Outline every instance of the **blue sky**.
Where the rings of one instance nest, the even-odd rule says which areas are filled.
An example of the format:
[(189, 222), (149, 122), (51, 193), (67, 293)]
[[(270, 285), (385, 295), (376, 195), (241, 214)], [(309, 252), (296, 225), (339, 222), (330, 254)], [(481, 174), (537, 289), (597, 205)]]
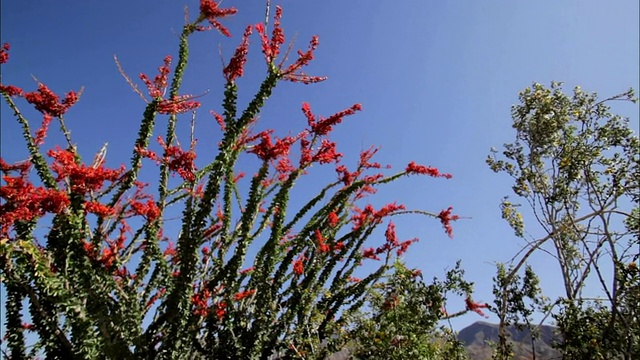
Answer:
[[(492, 173), (484, 163), (489, 150), (513, 139), (509, 106), (517, 102), (517, 93), (534, 81), (548, 85), (551, 80), (564, 81), (567, 92), (576, 85), (607, 97), (639, 86), (638, 2), (634, 0), (446, 1), (395, 1), (336, 0), (314, 1), (293, 0), (276, 2), (284, 7), (283, 27), (288, 41), (296, 34), (298, 48), (305, 49), (312, 34), (320, 35), (320, 46), (307, 73), (328, 76), (328, 81), (314, 85), (280, 83), (262, 114), (262, 127), (274, 127), (279, 135), (300, 131), (306, 123), (299, 109), (303, 101), (309, 102), (316, 114), (327, 115), (360, 102), (364, 111), (348, 118), (332, 135), (347, 163), (372, 144), (381, 146), (377, 160), (400, 170), (411, 160), (454, 174), (453, 180), (406, 178), (380, 191), (374, 200), (377, 205), (396, 200), (408, 206), (437, 212), (452, 205), (456, 214), (471, 218), (454, 223), (455, 239), (448, 239), (437, 221), (412, 216), (397, 221), (400, 238), (420, 237), (420, 242), (404, 257), (411, 266), (420, 267), (428, 278), (439, 276), (461, 258), (469, 279), (476, 283), (476, 301), (492, 301), (491, 282), (497, 261), (508, 261), (522, 244), (500, 217), (499, 201), (511, 191), (508, 177)], [(84, 159), (90, 160), (104, 142), (109, 141), (108, 164), (115, 167), (128, 160), (144, 105), (119, 74), (112, 57), (115, 53), (130, 76), (135, 79), (141, 71), (153, 77), (165, 54), (176, 55), (185, 2), (196, 12), (198, 1), (154, 1), (93, 0), (72, 2), (2, 1), (0, 41), (11, 43), (10, 61), (2, 69), (2, 83), (18, 85), (30, 91), (36, 88), (32, 74), (59, 94), (85, 86), (81, 100), (65, 117)], [(191, 37), (191, 58), (185, 81), (184, 93), (203, 94), (198, 124), (203, 132), (215, 128), (207, 110), (221, 111), (222, 79), (219, 46), (226, 60), (231, 56), (245, 26), (265, 20), (263, 1), (225, 1), (223, 5), (238, 7), (238, 16), (223, 20), (234, 36), (230, 41), (211, 31)], [(9, 161), (27, 157), (16, 123), (7, 106), (1, 106), (2, 156)], [(253, 36), (246, 78), (240, 79), (241, 102), (253, 94), (265, 70), (257, 38)], [(334, 179), (332, 169), (313, 169), (311, 182), (302, 184), (303, 194)], [(557, 294), (559, 284), (554, 282), (554, 268), (541, 268), (540, 275), (548, 295)], [(613, 110), (629, 118), (637, 132), (639, 114), (638, 105), (623, 104)], [(220, 136), (211, 131), (212, 137), (199, 136), (202, 158), (215, 147)], [(472, 314), (454, 322), (457, 328), (482, 319)], [(59, 135), (51, 135), (44, 148), (63, 143)], [(22, 106), (36, 127), (41, 118)], [(533, 260), (540, 265), (549, 260), (542, 257)]]

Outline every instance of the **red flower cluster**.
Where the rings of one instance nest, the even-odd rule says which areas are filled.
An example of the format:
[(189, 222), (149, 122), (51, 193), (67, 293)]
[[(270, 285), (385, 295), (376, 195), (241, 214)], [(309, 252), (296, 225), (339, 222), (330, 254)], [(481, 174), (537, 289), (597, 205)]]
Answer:
[(10, 48), (10, 44), (8, 43), (4, 43), (2, 47), (1, 49), (0, 47), (0, 64), (3, 64), (7, 62), (9, 58), (9, 56), (8, 52)]
[(168, 86), (168, 76), (171, 71), (170, 66), (172, 60), (171, 56), (167, 55), (163, 60), (164, 64), (158, 68), (159, 73), (152, 82), (145, 74), (141, 73), (139, 77), (145, 84), (148, 90), (149, 94), (152, 98), (162, 98), (165, 94), (166, 90)]
[[(164, 157), (163, 162), (168, 166), (169, 170), (176, 172), (186, 181), (195, 182), (195, 175), (196, 167), (194, 163), (196, 158), (196, 154), (193, 150), (185, 151), (178, 146), (170, 146), (166, 145), (161, 137), (158, 137), (158, 143), (164, 148)], [(157, 159), (157, 156), (150, 151), (149, 157)]]
[(272, 142), (271, 135), (272, 131), (263, 131), (259, 135), (262, 141), (247, 152), (256, 154), (263, 161), (275, 160), (279, 157), (284, 157), (289, 154), (290, 146), (298, 139), (287, 135), (284, 139), (276, 139), (275, 143)]
[(70, 191), (79, 194), (86, 194), (92, 191), (98, 191), (102, 188), (105, 181), (109, 181), (113, 182), (118, 180), (124, 171), (124, 166), (117, 170), (105, 169), (102, 165), (94, 167), (77, 164), (74, 153), (70, 151), (61, 149), (57, 146), (56, 149), (48, 151), (48, 155), (55, 160), (51, 167), (53, 171), (57, 173), (57, 181), (68, 179), (71, 187)]
[(45, 85), (39, 82), (37, 91), (25, 94), (24, 97), (29, 103), (33, 104), (35, 108), (43, 114), (55, 117), (60, 117), (72, 106), (78, 101), (78, 95), (73, 91), (68, 92), (64, 99), (60, 102), (59, 97)]
[(211, 297), (211, 292), (208, 288), (204, 287), (201, 290), (192, 295), (191, 302), (194, 306), (194, 310), (193, 313), (198, 316), (206, 316), (208, 312), (209, 306), (209, 301)]
[(417, 164), (413, 162), (409, 163), (405, 170), (407, 175), (412, 174), (421, 174), (430, 176), (435, 177), (443, 177), (449, 179), (453, 176), (447, 173), (440, 173), (438, 169), (433, 167), (429, 167)]
[(249, 41), (249, 37), (252, 33), (252, 27), (248, 26), (245, 30), (242, 40), (241, 44), (237, 47), (233, 56), (230, 60), (229, 64), (224, 68), (223, 73), (225, 78), (228, 82), (232, 82), (243, 75), (244, 67), (247, 60), (248, 49)]
[(44, 139), (47, 135), (49, 126), (53, 118), (52, 116), (48, 114), (44, 114), (42, 123), (40, 128), (37, 130), (33, 139), (36, 146), (37, 145), (38, 146), (43, 144), (44, 143)]
[(215, 1), (211, 0), (200, 0), (200, 14), (204, 19), (208, 20), (211, 25), (215, 28), (222, 34), (228, 37), (231, 35), (228, 30), (221, 24), (215, 19), (222, 18), (227, 16), (232, 15), (237, 13), (237, 9), (232, 7), (225, 9), (219, 8), (219, 4)]
[[(46, 189), (42, 187), (36, 187), (27, 180), (25, 173), (17, 177), (7, 175), (2, 177), (6, 185), (0, 186), (0, 197), (4, 200), (0, 207), (0, 236), (5, 237), (9, 237), (9, 232), (13, 224), (17, 221), (30, 221), (36, 218), (43, 216), (47, 213), (61, 213), (70, 203), (68, 195), (64, 192), (51, 189)], [(3, 167), (2, 171), (7, 172)]]
[(266, 34), (264, 25), (261, 23), (255, 26), (261, 39), (262, 47), (262, 51), (265, 57), (267, 63), (272, 63), (277, 57), (280, 50), (280, 46), (285, 42), (284, 33), (281, 27), (282, 8), (280, 6), (276, 6), (276, 14), (275, 12), (273, 27), (271, 39), (268, 39)]
[(333, 162), (338, 162), (340, 158), (344, 154), (336, 152), (336, 143), (332, 142), (327, 139), (322, 139), (320, 146), (316, 151), (312, 146), (312, 142), (305, 137), (301, 139), (301, 148), (300, 167), (304, 168), (314, 163), (326, 164)]
[(243, 299), (253, 295), (256, 291), (257, 290), (253, 289), (251, 290), (247, 290), (239, 292), (234, 295), (234, 299), (235, 301), (239, 301), (243, 300)]
[[(6, 86), (0, 83), (0, 93), (2, 93), (12, 97), (15, 96), (23, 96), (23, 90), (15, 86), (9, 85)], [(4, 63), (8, 62), (10, 45), (8, 43), (4, 43), (0, 49), (0, 64), (4, 64)]]
[(304, 272), (304, 261), (308, 259), (303, 255), (301, 254), (297, 259), (293, 261), (293, 272), (298, 275), (302, 275)]
[(164, 64), (158, 68), (159, 73), (152, 82), (147, 75), (141, 73), (139, 77), (145, 84), (151, 97), (159, 100), (156, 110), (161, 114), (178, 114), (187, 112), (200, 107), (200, 103), (196, 101), (189, 101), (194, 97), (190, 95), (175, 96), (170, 99), (164, 99), (168, 85), (168, 76), (171, 72), (170, 67), (172, 59), (168, 54), (163, 60)]
[(408, 240), (401, 242), (397, 239), (397, 235), (395, 229), (395, 225), (393, 222), (389, 222), (388, 226), (386, 232), (385, 230), (386, 243), (376, 249), (372, 248), (366, 249), (363, 252), (363, 257), (375, 260), (380, 260), (378, 255), (392, 251), (396, 250), (398, 256), (404, 255), (408, 249), (410, 245), (418, 241), (417, 238)]
[[(281, 62), (278, 66), (282, 79), (294, 82), (301, 82), (307, 84), (314, 83), (326, 80), (326, 77), (312, 76), (307, 75), (303, 72), (299, 70), (308, 64), (313, 58), (313, 53), (317, 48), (319, 41), (317, 36), (313, 36), (310, 42), (309, 48), (306, 52), (298, 51), (298, 59), (283, 71)], [(271, 39), (268, 38), (264, 24), (260, 23), (255, 26), (261, 39), (262, 49), (267, 64), (272, 64), (278, 56), (281, 46), (285, 40), (284, 33), (281, 27), (281, 22), (282, 10), (280, 6), (277, 6), (274, 21)]]
[(139, 202), (134, 200), (130, 202), (131, 207), (133, 211), (136, 215), (140, 215), (146, 218), (148, 222), (152, 222), (160, 216), (160, 210), (152, 199), (148, 199), (146, 203)]
[(465, 298), (465, 302), (467, 310), (473, 311), (482, 316), (486, 318), (489, 318), (485, 314), (481, 309), (485, 308), (489, 308), (489, 305), (485, 303), (477, 303), (473, 301), (470, 297)]
[(184, 95), (182, 96), (177, 96), (170, 99), (164, 99), (159, 102), (156, 109), (158, 113), (167, 115), (180, 114), (188, 112), (198, 108), (201, 106), (201, 103), (197, 101), (188, 101), (194, 97), (191, 95)]
[(364, 225), (370, 222), (376, 224), (381, 223), (383, 218), (387, 216), (391, 215), (395, 212), (405, 210), (405, 205), (398, 205), (394, 202), (386, 205), (377, 211), (369, 204), (363, 209), (357, 208), (356, 206), (354, 210), (355, 214), (353, 215), (351, 220), (353, 224), (353, 230), (356, 230), (360, 228)]
[(339, 218), (335, 212), (330, 212), (328, 216), (329, 225), (332, 227), (335, 227), (338, 223), (340, 219)]
[(115, 213), (115, 209), (106, 205), (100, 203), (96, 201), (90, 201), (92, 202), (87, 202), (85, 203), (84, 208), (86, 212), (95, 214), (100, 217), (106, 217), (113, 216)]
[(361, 111), (362, 109), (361, 104), (355, 104), (350, 108), (344, 110), (332, 115), (325, 119), (325, 118), (320, 117), (319, 121), (316, 121), (316, 117), (312, 112), (308, 103), (304, 102), (302, 105), (302, 110), (306, 117), (308, 122), (308, 124), (311, 128), (311, 132), (320, 136), (327, 135), (331, 131), (333, 126), (342, 122), (342, 118), (346, 116), (355, 114), (356, 111)]
[(451, 215), (452, 207), (447, 208), (449, 209), (443, 210), (441, 211), (437, 217), (439, 218), (445, 230), (449, 237), (453, 237), (453, 231), (452, 227), (450, 223), (451, 221), (455, 221), (459, 219), (458, 215)]

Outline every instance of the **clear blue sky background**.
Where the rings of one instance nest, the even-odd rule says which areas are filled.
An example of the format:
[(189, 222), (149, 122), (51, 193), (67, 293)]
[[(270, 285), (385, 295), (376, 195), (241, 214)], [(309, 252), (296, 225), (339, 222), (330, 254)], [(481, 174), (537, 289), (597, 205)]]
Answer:
[[(396, 200), (410, 207), (437, 212), (452, 205), (455, 213), (471, 218), (454, 223), (455, 239), (448, 239), (437, 221), (415, 216), (397, 220), (400, 238), (420, 237), (420, 241), (405, 258), (410, 265), (422, 268), (428, 280), (462, 259), (469, 279), (475, 282), (477, 301), (492, 301), (491, 282), (497, 261), (508, 261), (522, 244), (500, 217), (499, 200), (511, 191), (508, 177), (492, 173), (484, 163), (490, 148), (513, 140), (509, 107), (516, 102), (518, 92), (535, 81), (548, 85), (551, 80), (564, 81), (567, 92), (576, 85), (607, 97), (639, 86), (638, 9), (637, 0), (441, 1), (287, 0), (279, 2), (284, 8), (283, 26), (288, 41), (297, 34), (297, 48), (305, 49), (312, 34), (320, 35), (320, 46), (308, 74), (329, 76), (329, 80), (318, 85), (280, 84), (262, 115), (262, 127), (274, 127), (280, 135), (300, 131), (306, 123), (299, 109), (302, 101), (309, 101), (315, 113), (326, 115), (361, 102), (365, 111), (345, 120), (332, 137), (352, 165), (359, 151), (375, 144), (382, 147), (377, 160), (401, 170), (411, 159), (453, 174), (453, 179), (406, 178), (380, 192), (374, 200), (377, 205)], [(112, 58), (115, 53), (132, 79), (142, 72), (154, 76), (165, 54), (176, 55), (185, 2), (192, 8), (192, 18), (196, 16), (198, 1), (120, 1), (6, 1), (2, 1), (1, 41), (12, 43), (10, 62), (2, 67), (2, 83), (19, 85), (30, 91), (37, 88), (31, 74), (59, 93), (85, 86), (81, 101), (65, 116), (76, 143), (88, 162), (105, 141), (109, 141), (108, 164), (114, 167), (128, 160), (144, 104), (120, 76)], [(201, 130), (215, 129), (208, 110), (221, 111), (222, 79), (219, 46), (227, 60), (233, 52), (244, 27), (264, 20), (264, 1), (225, 1), (223, 6), (236, 6), (240, 14), (223, 21), (235, 36), (230, 41), (213, 32), (193, 35), (191, 58), (185, 81), (185, 93), (205, 94), (197, 123)], [(2, 156), (9, 161), (27, 157), (18, 127), (7, 106), (2, 106)], [(253, 94), (265, 71), (257, 36), (253, 36), (247, 78), (240, 81), (242, 100)], [(312, 181), (301, 184), (308, 192), (335, 178), (332, 169), (314, 169)], [(560, 289), (554, 281), (554, 267), (538, 267), (546, 292), (553, 296)], [(220, 136), (213, 131), (199, 136), (200, 158), (214, 148)], [(638, 106), (625, 103), (614, 110), (629, 118), (637, 132)], [(457, 328), (479, 319), (474, 313), (455, 322)], [(60, 136), (52, 134), (44, 148), (62, 143)], [(26, 110), (36, 129), (41, 117)], [(551, 260), (542, 256), (534, 260), (538, 266)], [(183, 144), (188, 142), (187, 133), (182, 133)]]

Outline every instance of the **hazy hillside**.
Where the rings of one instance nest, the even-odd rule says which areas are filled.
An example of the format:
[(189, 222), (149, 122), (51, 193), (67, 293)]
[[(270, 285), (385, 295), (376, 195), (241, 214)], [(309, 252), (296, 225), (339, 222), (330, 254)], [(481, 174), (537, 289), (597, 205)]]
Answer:
[[(520, 331), (514, 327), (509, 327), (510, 339), (514, 343), (515, 359), (517, 360), (534, 359), (533, 352), (534, 344), (535, 346), (535, 360), (542, 360), (561, 359), (560, 353), (556, 350), (552, 348), (552, 344), (558, 341), (558, 337), (554, 335), (554, 327), (542, 325), (539, 329), (540, 335), (532, 345), (531, 332), (527, 329)], [(498, 342), (498, 325), (485, 322), (477, 322), (460, 331), (458, 337), (465, 345), (471, 360), (478, 360), (491, 359), (492, 349), (490, 345), (491, 342)]]

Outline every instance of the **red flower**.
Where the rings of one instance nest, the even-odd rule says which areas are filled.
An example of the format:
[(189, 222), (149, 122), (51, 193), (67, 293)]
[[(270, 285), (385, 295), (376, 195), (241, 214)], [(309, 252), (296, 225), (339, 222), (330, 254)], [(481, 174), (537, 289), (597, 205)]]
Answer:
[(332, 211), (332, 212), (329, 213), (328, 218), (329, 224), (331, 227), (335, 227), (338, 223), (339, 222), (339, 218), (336, 214), (336, 213)]
[(293, 272), (298, 275), (302, 275), (304, 272), (304, 261), (307, 258), (302, 255), (299, 255), (297, 259), (293, 261)]
[(227, 29), (215, 19), (222, 18), (227, 16), (232, 15), (237, 13), (237, 9), (232, 7), (225, 9), (219, 8), (219, 4), (215, 1), (211, 0), (200, 0), (200, 10), (201, 16), (208, 20), (210, 24), (214, 27), (222, 34), (226, 36), (230, 37), (231, 35)]
[(10, 44), (8, 43), (4, 43), (2, 47), (1, 49), (0, 47), (0, 64), (3, 64), (7, 62), (9, 58), (9, 56), (8, 52), (10, 48)]
[(6, 86), (0, 84), (0, 92), (12, 97), (15, 96), (23, 96), (23, 90), (15, 86), (10, 85)]
[(106, 169), (101, 165), (95, 167), (82, 165), (76, 163), (75, 156), (73, 152), (56, 147), (48, 152), (48, 155), (55, 160), (51, 167), (53, 171), (57, 173), (57, 181), (68, 179), (71, 186), (71, 191), (80, 194), (85, 194), (92, 191), (99, 191), (103, 186), (106, 181), (114, 182), (119, 179), (124, 170), (124, 166), (117, 170)]
[(86, 212), (92, 213), (97, 215), (100, 217), (107, 217), (111, 216), (115, 214), (115, 209), (112, 208), (106, 205), (100, 203), (96, 201), (91, 201), (93, 202), (86, 202), (84, 207)]
[(453, 237), (453, 231), (452, 227), (450, 223), (452, 221), (458, 220), (460, 216), (456, 215), (451, 215), (452, 207), (450, 207), (446, 210), (442, 210), (437, 217), (439, 218), (444, 228), (449, 237)]
[(405, 170), (407, 175), (412, 174), (421, 174), (430, 176), (435, 177), (443, 177), (448, 179), (452, 177), (452, 175), (447, 173), (441, 174), (437, 168), (420, 165), (413, 162), (409, 163)]
[(325, 119), (321, 117), (317, 122), (315, 116), (311, 111), (309, 104), (305, 102), (302, 105), (302, 110), (305, 115), (307, 119), (308, 124), (311, 128), (311, 132), (321, 136), (326, 135), (331, 131), (333, 126), (342, 122), (342, 117), (350, 115), (355, 114), (356, 111), (360, 111), (362, 108), (360, 104), (354, 104), (352, 107), (332, 115)]
[(199, 316), (203, 316), (207, 315), (208, 309), (208, 302), (211, 297), (211, 292), (205, 287), (198, 292), (192, 295), (191, 302), (195, 308), (193, 313)]
[(241, 44), (236, 48), (235, 52), (228, 65), (224, 69), (223, 71), (225, 78), (228, 82), (233, 82), (237, 78), (243, 75), (244, 66), (246, 62), (247, 58), (249, 41), (249, 37), (252, 32), (252, 27), (248, 26), (245, 30), (242, 40)]
[(39, 217), (43, 216), (47, 213), (61, 213), (70, 203), (69, 197), (66, 193), (52, 189), (46, 189), (42, 187), (36, 187), (25, 179), (28, 174), (24, 173), (20, 177), (4, 176), (3, 179), (6, 185), (0, 186), (0, 198), (5, 199), (0, 206), (0, 235), (7, 238), (11, 226), (17, 221), (29, 221)]
[(372, 248), (368, 248), (363, 251), (363, 257), (366, 258), (376, 260), (382, 260), (377, 256), (377, 252), (376, 249)]
[(139, 202), (134, 200), (130, 204), (134, 214), (138, 215), (143, 216), (150, 222), (152, 222), (160, 216), (160, 210), (152, 199), (148, 199), (146, 203)]
[(261, 142), (253, 147), (248, 152), (256, 154), (262, 161), (274, 160), (282, 156), (287, 156), (289, 153), (290, 147), (297, 139), (288, 135), (282, 139), (276, 139), (275, 143), (272, 142), (271, 135), (271, 131), (264, 131), (259, 134), (261, 138)]
[(489, 306), (489, 305), (485, 303), (477, 303), (473, 301), (470, 297), (465, 298), (465, 302), (467, 310), (473, 311), (482, 316), (486, 318), (489, 318), (485, 314), (481, 309), (490, 307)]
[(52, 116), (48, 114), (44, 114), (42, 123), (41, 127), (37, 130), (35, 135), (33, 139), (36, 146), (37, 145), (38, 146), (43, 144), (48, 131), (49, 126), (53, 118)]
[(315, 232), (315, 236), (318, 244), (318, 248), (319, 252), (324, 253), (326, 253), (330, 251), (330, 247), (327, 245), (325, 240), (320, 230), (316, 228)]
[(177, 255), (177, 251), (175, 247), (173, 242), (169, 242), (166, 248), (163, 253), (164, 256), (167, 257), (171, 256), (172, 257), (176, 257)]
[(164, 157), (163, 162), (168, 166), (169, 170), (176, 172), (186, 181), (195, 182), (195, 175), (194, 173), (196, 169), (194, 162), (196, 158), (196, 154), (193, 150), (185, 151), (178, 146), (167, 146), (160, 136), (157, 140), (164, 150)]
[(234, 300), (237, 301), (243, 300), (245, 298), (253, 295), (256, 291), (255, 289), (251, 289), (253, 290), (248, 290), (239, 292), (234, 295)]
[(46, 115), (50, 115), (54, 117), (60, 117), (72, 106), (77, 102), (78, 96), (74, 91), (70, 91), (60, 103), (59, 97), (45, 85), (39, 82), (37, 91), (25, 94), (24, 96), (27, 101), (35, 106), (35, 109)]
[(170, 99), (164, 99), (159, 102), (156, 109), (160, 114), (168, 114), (166, 115), (181, 114), (198, 108), (202, 105), (197, 101), (188, 101), (194, 97), (191, 95), (183, 95), (181, 96), (177, 96)]

